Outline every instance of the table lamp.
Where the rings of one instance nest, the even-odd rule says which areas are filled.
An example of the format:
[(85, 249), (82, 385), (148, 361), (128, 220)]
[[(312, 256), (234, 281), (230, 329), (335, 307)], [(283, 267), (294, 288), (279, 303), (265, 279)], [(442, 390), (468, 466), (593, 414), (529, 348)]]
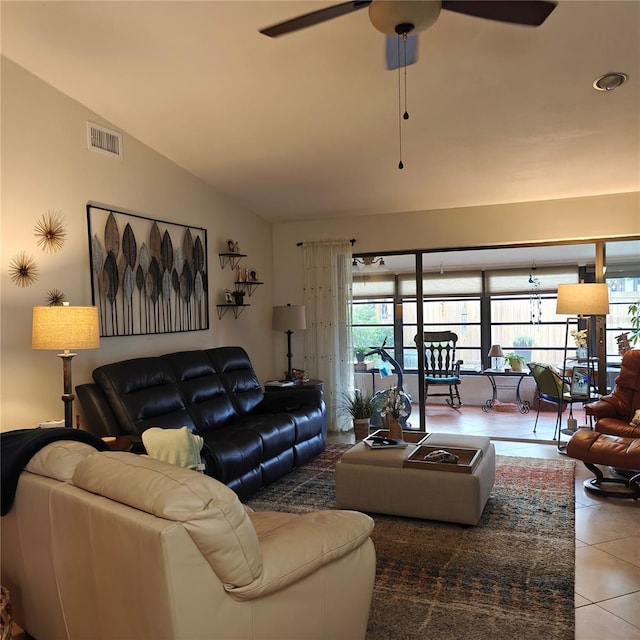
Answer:
[(500, 345), (492, 345), (488, 355), (491, 359), (491, 369), (502, 369), (502, 359), (504, 355), (503, 351)]
[(287, 333), (288, 349), (287, 355), (288, 361), (287, 378), (288, 382), (293, 380), (292, 365), (292, 359), (291, 336), (293, 331), (306, 329), (306, 322), (305, 309), (304, 305), (293, 305), (288, 304), (285, 306), (277, 306), (273, 307), (272, 329), (278, 331), (284, 331)]
[(69, 306), (67, 302), (60, 306), (34, 307), (32, 318), (32, 348), (40, 350), (60, 350), (64, 352), (56, 354), (63, 360), (63, 391), (62, 399), (64, 403), (65, 415), (65, 428), (72, 428), (72, 406), (74, 398), (72, 385), (71, 360), (76, 354), (69, 351), (77, 349), (95, 349), (100, 347), (98, 309), (93, 306)]

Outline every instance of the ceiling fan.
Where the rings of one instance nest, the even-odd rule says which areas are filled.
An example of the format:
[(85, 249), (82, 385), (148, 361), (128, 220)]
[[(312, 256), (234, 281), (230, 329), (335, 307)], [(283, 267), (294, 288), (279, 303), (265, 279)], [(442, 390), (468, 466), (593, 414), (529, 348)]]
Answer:
[[(417, 58), (417, 37), (409, 34), (425, 31), (436, 21), (442, 9), (491, 20), (530, 26), (540, 26), (555, 8), (557, 2), (543, 0), (352, 0), (314, 11), (260, 30), (261, 33), (270, 37), (277, 37), (328, 21), (364, 8), (369, 6), (369, 18), (374, 27), (387, 36), (387, 67), (392, 70), (403, 64), (412, 64)], [(406, 56), (402, 64), (398, 59), (398, 35), (405, 41)]]

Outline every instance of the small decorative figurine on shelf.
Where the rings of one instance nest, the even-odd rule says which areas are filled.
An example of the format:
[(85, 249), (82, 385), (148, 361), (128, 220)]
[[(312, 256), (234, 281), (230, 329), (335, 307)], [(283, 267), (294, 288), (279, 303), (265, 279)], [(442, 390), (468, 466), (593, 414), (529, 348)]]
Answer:
[(224, 292), (224, 300), (225, 304), (233, 304), (235, 303), (233, 294), (232, 294), (231, 290), (227, 289)]
[(239, 246), (237, 242), (235, 242), (231, 239), (230, 238), (227, 242), (227, 251), (230, 253), (239, 253)]

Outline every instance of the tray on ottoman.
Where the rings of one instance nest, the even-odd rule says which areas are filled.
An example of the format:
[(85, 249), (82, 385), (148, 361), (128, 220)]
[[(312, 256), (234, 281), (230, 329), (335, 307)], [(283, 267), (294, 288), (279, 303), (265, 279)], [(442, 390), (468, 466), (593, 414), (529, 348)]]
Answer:
[[(415, 451), (404, 461), (403, 466), (409, 468), (441, 471), (471, 474), (478, 464), (482, 456), (482, 450), (474, 448), (455, 448), (449, 447), (427, 446), (422, 445), (416, 447)], [(422, 459), (431, 452), (445, 449), (450, 453), (459, 457), (456, 464), (451, 463), (435, 462)]]
[[(402, 440), (409, 444), (420, 444), (429, 437), (430, 433), (422, 431), (415, 431), (403, 430)], [(371, 433), (369, 437), (377, 436), (389, 438), (389, 430), (385, 429), (379, 429), (372, 433)]]

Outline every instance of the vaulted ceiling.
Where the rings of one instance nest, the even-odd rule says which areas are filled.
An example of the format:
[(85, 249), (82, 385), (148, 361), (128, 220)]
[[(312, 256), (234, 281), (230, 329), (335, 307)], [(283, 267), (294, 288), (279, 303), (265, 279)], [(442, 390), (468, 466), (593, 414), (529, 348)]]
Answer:
[[(398, 170), (398, 73), (384, 69), (384, 37), (371, 26), (366, 9), (274, 40), (258, 33), (260, 28), (333, 3), (286, 1), (1, 2), (3, 54), (259, 215), (274, 221), (531, 201), (640, 190), (640, 2), (562, 0), (541, 28), (509, 25), (443, 11), (435, 24), (420, 36), (419, 61), (407, 70), (408, 121), (402, 124), (403, 171)], [(628, 83), (613, 92), (598, 92), (591, 86), (596, 77), (612, 70), (628, 73)]]

